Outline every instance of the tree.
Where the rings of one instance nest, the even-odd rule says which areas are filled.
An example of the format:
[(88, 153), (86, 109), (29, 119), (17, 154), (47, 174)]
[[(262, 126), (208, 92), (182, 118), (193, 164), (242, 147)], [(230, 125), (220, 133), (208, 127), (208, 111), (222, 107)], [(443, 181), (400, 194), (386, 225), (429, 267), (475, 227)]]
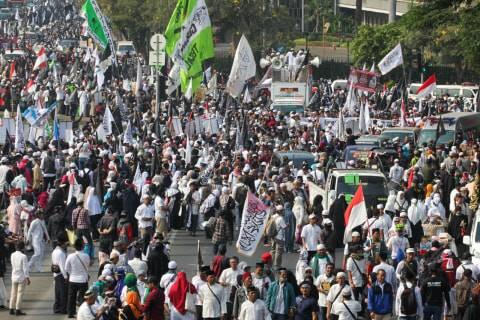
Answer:
[(466, 69), (480, 71), (480, 53), (478, 49), (480, 45), (480, 26), (475, 22), (480, 20), (480, 6), (475, 2), (467, 0), (423, 0), (413, 7), (397, 21), (388, 25), (378, 26), (363, 26), (358, 29), (358, 33), (352, 44), (352, 52), (356, 63), (364, 61), (370, 57), (375, 57), (375, 62), (397, 43), (401, 41), (404, 54), (404, 61), (410, 61), (408, 56), (412, 49), (421, 50), (424, 54), (424, 63), (440, 64), (454, 66), (457, 71), (457, 79), (461, 80)]
[(310, 30), (316, 33), (320, 33), (323, 27), (323, 20), (325, 19), (330, 22), (333, 22), (334, 19), (333, 4), (331, 0), (310, 0), (306, 5), (305, 11), (308, 16), (307, 21), (311, 23), (314, 22), (314, 27)]
[(228, 42), (236, 44), (243, 32), (247, 38), (254, 51), (269, 47), (276, 42), (287, 42), (291, 39), (292, 27), (294, 24), (292, 17), (290, 17), (286, 7), (282, 5), (272, 5), (271, 1), (253, 0), (206, 0), (208, 5), (212, 22), (215, 27), (215, 35), (217, 39), (223, 42)]

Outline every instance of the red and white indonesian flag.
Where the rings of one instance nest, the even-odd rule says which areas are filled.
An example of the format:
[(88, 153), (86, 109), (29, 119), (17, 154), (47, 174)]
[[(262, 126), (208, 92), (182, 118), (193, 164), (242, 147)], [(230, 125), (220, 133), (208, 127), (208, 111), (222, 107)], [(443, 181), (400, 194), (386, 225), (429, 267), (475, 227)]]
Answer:
[(418, 90), (417, 93), (417, 98), (420, 99), (428, 95), (433, 93), (436, 88), (436, 78), (435, 74), (433, 74), (426, 80)]
[(352, 200), (348, 206), (344, 214), (344, 219), (346, 227), (344, 237), (344, 243), (346, 244), (351, 241), (351, 237), (352, 231), (355, 227), (363, 225), (368, 219), (364, 196), (362, 187), (360, 184)]
[(48, 63), (48, 59), (44, 47), (42, 47), (37, 54), (37, 57), (33, 70), (43, 69), (47, 67)]
[(14, 60), (10, 65), (9, 79), (12, 80), (15, 76), (16, 78), (16, 71), (15, 69), (16, 63)]
[(36, 84), (34, 80), (33, 79), (29, 79), (28, 83), (27, 81), (27, 87), (26, 85), (27, 91), (29, 94), (33, 94), (35, 92), (36, 88)]

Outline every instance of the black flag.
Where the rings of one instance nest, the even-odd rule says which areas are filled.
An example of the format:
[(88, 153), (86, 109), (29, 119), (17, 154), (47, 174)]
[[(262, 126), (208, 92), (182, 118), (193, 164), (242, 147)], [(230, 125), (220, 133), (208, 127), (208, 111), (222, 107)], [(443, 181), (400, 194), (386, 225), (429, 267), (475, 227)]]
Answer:
[(436, 134), (436, 140), (435, 142), (436, 144), (440, 137), (446, 133), (442, 117), (440, 115), (439, 120), (437, 125)]

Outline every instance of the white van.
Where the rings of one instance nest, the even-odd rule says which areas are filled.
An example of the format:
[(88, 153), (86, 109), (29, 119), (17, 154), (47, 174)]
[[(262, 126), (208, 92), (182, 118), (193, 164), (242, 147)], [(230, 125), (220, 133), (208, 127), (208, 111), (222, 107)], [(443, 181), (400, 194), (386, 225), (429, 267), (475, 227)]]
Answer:
[[(477, 86), (473, 86), (451, 85), (438, 85), (432, 95), (435, 97), (441, 97), (446, 94), (448, 94), (452, 100), (454, 98), (457, 96), (467, 98), (473, 100), (476, 96), (477, 91), (478, 93), (479, 87)], [(408, 93), (409, 97), (415, 100), (417, 99), (417, 95), (418, 89), (423, 85), (420, 83), (413, 83), (408, 87)]]
[[(446, 134), (441, 135), (436, 143), (438, 145), (442, 144), (447, 145), (455, 141), (457, 135), (459, 140), (475, 139), (480, 137), (480, 113), (474, 112), (452, 112), (441, 115)], [(421, 146), (424, 143), (435, 142), (436, 139), (439, 117), (430, 117), (427, 121), (424, 127), (420, 132), (417, 145)]]
[(336, 89), (345, 90), (349, 89), (348, 88), (348, 80), (344, 79), (336, 79), (338, 80), (334, 80), (331, 85), (332, 90), (334, 93)]
[(123, 56), (128, 52), (130, 55), (131, 56), (136, 54), (136, 51), (134, 45), (132, 41), (118, 41), (117, 46), (117, 50), (116, 54), (118, 57), (122, 57)]

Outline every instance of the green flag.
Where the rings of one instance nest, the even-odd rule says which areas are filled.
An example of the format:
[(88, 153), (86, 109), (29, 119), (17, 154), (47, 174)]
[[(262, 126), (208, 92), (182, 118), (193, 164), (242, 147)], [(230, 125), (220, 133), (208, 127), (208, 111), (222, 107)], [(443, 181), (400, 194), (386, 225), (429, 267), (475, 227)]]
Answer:
[(184, 11), (186, 7), (184, 3), (188, 0), (178, 0), (177, 4), (173, 12), (164, 34), (166, 39), (166, 45), (165, 50), (168, 55), (172, 56), (176, 45), (181, 35), (182, 26), (186, 14)]
[[(108, 46), (109, 42), (108, 35), (108, 31), (104, 25), (101, 13), (95, 1), (90, 0), (86, 0), (82, 8), (82, 11), (87, 21), (88, 25), (88, 29), (90, 34), (99, 45), (104, 49)], [(111, 50), (115, 50), (112, 47)]]
[(49, 141), (52, 137), (52, 130), (51, 126), (48, 121), (46, 121), (44, 126), (44, 130), (45, 134)]
[(176, 43), (172, 56), (172, 60), (179, 65), (183, 72), (182, 79), (182, 90), (185, 91), (191, 78), (192, 80), (192, 87), (193, 93), (199, 87), (203, 73), (203, 61), (214, 57), (214, 49), (212, 29), (211, 23), (207, 7), (204, 0), (189, 0), (183, 8), (185, 15), (182, 24), (180, 35)]

